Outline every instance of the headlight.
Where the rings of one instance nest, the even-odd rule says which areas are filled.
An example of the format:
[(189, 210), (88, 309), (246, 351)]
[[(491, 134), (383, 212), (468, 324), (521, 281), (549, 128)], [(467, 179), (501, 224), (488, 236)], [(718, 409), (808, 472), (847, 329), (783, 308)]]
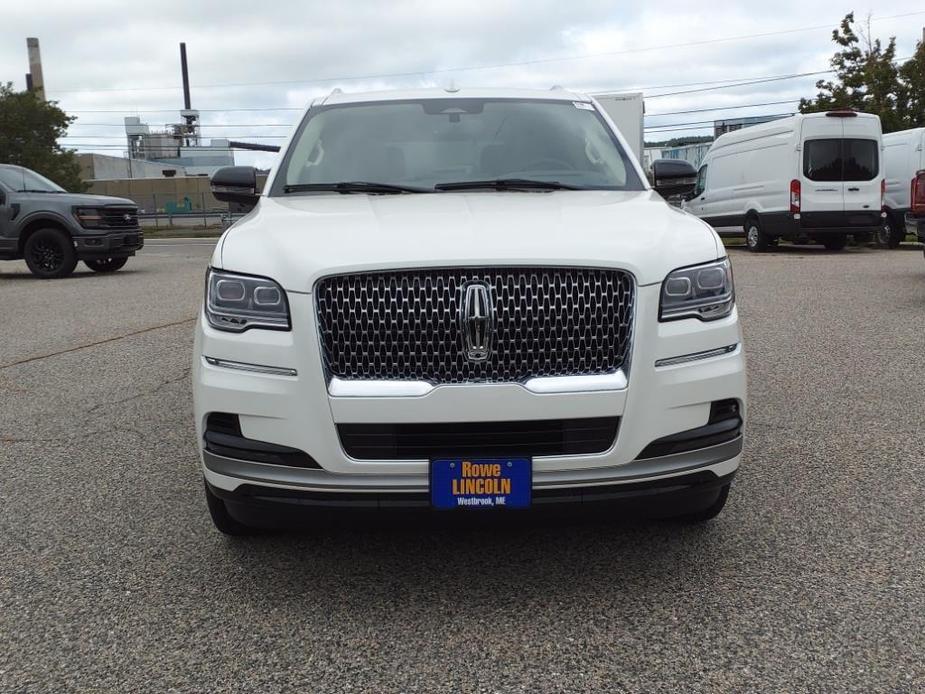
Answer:
[(718, 319), (730, 315), (734, 305), (734, 287), (731, 267), (728, 258), (706, 264), (675, 270), (668, 275), (662, 286), (659, 319), (663, 321), (693, 317), (705, 321)]
[(287, 330), (291, 328), (287, 301), (285, 293), (277, 283), (270, 279), (226, 272), (210, 268), (207, 275), (205, 309), (208, 321), (212, 327), (225, 331), (241, 332), (251, 328), (260, 328), (280, 330)]
[(78, 207), (74, 209), (74, 214), (80, 224), (85, 228), (101, 228), (103, 220), (102, 210), (95, 208)]

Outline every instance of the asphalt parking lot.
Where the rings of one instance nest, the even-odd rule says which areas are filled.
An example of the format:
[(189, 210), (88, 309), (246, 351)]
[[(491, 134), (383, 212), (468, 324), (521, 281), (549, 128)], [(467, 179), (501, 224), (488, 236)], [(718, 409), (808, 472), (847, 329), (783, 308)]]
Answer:
[(922, 691), (925, 687), (925, 367), (925, 263), (920, 250), (828, 252), (792, 246), (761, 256), (731, 250), (748, 350), (751, 407), (744, 465), (720, 518), (698, 529), (650, 522), (585, 519), (472, 528), (423, 524), (351, 527), (229, 541), (212, 528), (203, 500), (192, 425), (189, 370), (193, 327), (211, 241), (153, 243), (113, 277), (82, 271), (65, 281), (34, 281), (20, 262), (0, 266), (0, 692), (550, 691)]

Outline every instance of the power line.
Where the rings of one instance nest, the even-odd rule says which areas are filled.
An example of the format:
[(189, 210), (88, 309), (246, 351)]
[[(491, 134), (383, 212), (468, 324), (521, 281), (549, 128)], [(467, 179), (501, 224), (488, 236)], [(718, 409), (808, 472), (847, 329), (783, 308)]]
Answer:
[[(198, 124), (196, 128), (242, 127), (292, 127), (293, 123), (265, 123), (225, 124), (216, 123), (212, 124)], [(116, 127), (120, 128), (124, 127), (124, 123), (84, 123), (76, 122), (71, 126), (100, 127)], [(151, 127), (158, 127), (161, 124), (157, 124)], [(163, 124), (166, 126), (171, 124)]]
[[(120, 109), (73, 110), (68, 109), (68, 113), (114, 113), (125, 114), (150, 113), (175, 113), (179, 110), (175, 108), (165, 109), (156, 109), (140, 110), (133, 107), (128, 107)], [(200, 112), (215, 112), (219, 113), (232, 112), (255, 112), (278, 111), (291, 111), (302, 112), (306, 109), (303, 107), (248, 107), (248, 108), (194, 109)]]
[[(447, 73), (486, 70), (558, 62), (564, 62), (591, 58), (624, 55), (651, 51), (683, 48), (813, 31), (825, 29), (830, 31), (833, 24), (826, 24), (751, 34), (709, 39), (680, 43), (570, 56), (542, 58), (486, 65), (444, 68), (429, 70), (315, 78), (307, 80), (284, 80), (193, 85), (195, 89), (228, 88), (297, 84), (311, 84), (344, 81), (420, 76)], [(177, 90), (178, 86), (152, 87), (86, 89), (88, 88), (54, 90), (58, 93), (72, 93), (123, 92)], [(925, 14), (925, 10), (900, 14), (869, 18), (870, 22), (882, 21)]]
[(650, 95), (646, 95), (645, 98), (649, 99), (708, 91), (752, 85), (819, 75), (831, 73), (836, 70), (830, 69), (820, 71), (797, 73), (773, 77), (763, 78), (740, 82), (688, 90)]
[[(651, 95), (645, 95), (646, 99), (658, 98), (668, 96), (672, 96), (737, 87), (771, 82), (832, 73), (837, 71), (834, 69), (799, 73), (770, 77), (738, 82), (733, 84), (727, 84), (709, 87)], [(904, 63), (911, 58), (903, 58), (894, 61), (898, 63)]]
[(670, 115), (676, 115), (707, 112), (724, 110), (728, 110), (757, 107), (760, 106), (779, 105), (797, 102), (801, 99), (798, 98), (779, 101), (767, 102), (729, 106), (721, 106), (717, 107), (677, 111), (646, 114), (646, 117), (652, 117)]
[[(729, 110), (795, 103), (800, 100), (797, 98), (785, 100), (713, 107), (707, 108), (645, 114), (645, 118), (666, 116)], [(200, 124), (198, 128), (255, 128), (270, 127), (291, 128), (294, 123), (231, 123), (217, 124)], [(71, 126), (98, 127), (110, 127), (121, 128), (125, 126), (121, 123), (82, 123), (78, 122)], [(680, 124), (656, 124), (650, 127), (659, 127)], [(219, 134), (210, 136), (220, 138)], [(82, 136), (90, 137), (89, 133)], [(712, 120), (699, 122), (714, 122)], [(98, 138), (107, 136), (94, 136)], [(281, 135), (277, 137), (286, 137)]]
[[(228, 134), (210, 135), (210, 139), (226, 139), (232, 137), (242, 137), (262, 139), (286, 139), (289, 135), (253, 135), (238, 133), (236, 134)], [(126, 136), (106, 135), (96, 135), (89, 133), (80, 133), (82, 134), (68, 135), (63, 136), (59, 139), (73, 139), (77, 138), (98, 139), (112, 139), (126, 141)]]
[[(713, 125), (718, 119), (711, 119), (713, 120), (686, 122), (679, 123), (663, 124), (643, 128), (647, 131), (655, 131), (666, 128), (672, 129), (681, 126), (706, 125)], [(792, 116), (794, 113), (780, 113), (778, 114), (757, 114), (752, 117), (765, 118), (780, 118)]]
[[(643, 91), (651, 89), (705, 85), (715, 85), (707, 88), (651, 95), (645, 95), (646, 99), (690, 93), (695, 93), (768, 82), (786, 80), (832, 73), (835, 69), (748, 78), (735, 78), (705, 82), (694, 82), (671, 85), (626, 87), (616, 90), (586, 92), (593, 97), (618, 91)], [(304, 107), (243, 107), (241, 108), (209, 108), (197, 110), (203, 113), (262, 112), (304, 112)], [(128, 107), (120, 109), (67, 109), (69, 113), (90, 113), (94, 114), (111, 113), (121, 114), (160, 113), (175, 113), (177, 109), (139, 109)], [(646, 115), (651, 116), (701, 112), (738, 108), (746, 108), (752, 106), (774, 105), (794, 102), (800, 99), (791, 99), (781, 101), (765, 102), (757, 104), (721, 107), (659, 113)], [(217, 127), (222, 124), (204, 124), (200, 127)], [(904, 58), (894, 61), (901, 64), (910, 58)], [(254, 126), (261, 127), (265, 124), (254, 124)], [(122, 128), (122, 124), (111, 124)]]

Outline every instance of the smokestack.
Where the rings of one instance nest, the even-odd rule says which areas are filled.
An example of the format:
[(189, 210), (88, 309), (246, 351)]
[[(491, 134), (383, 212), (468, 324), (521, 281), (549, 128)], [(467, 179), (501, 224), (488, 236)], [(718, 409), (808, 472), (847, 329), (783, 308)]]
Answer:
[(43, 101), (45, 100), (45, 94), (41, 58), (38, 38), (27, 38), (27, 47), (30, 73), (26, 75), (27, 89), (35, 94), (37, 98)]
[(191, 110), (191, 102), (188, 70), (186, 48), (185, 42), (181, 42), (180, 46), (181, 68), (183, 85), (184, 99), (184, 110)]

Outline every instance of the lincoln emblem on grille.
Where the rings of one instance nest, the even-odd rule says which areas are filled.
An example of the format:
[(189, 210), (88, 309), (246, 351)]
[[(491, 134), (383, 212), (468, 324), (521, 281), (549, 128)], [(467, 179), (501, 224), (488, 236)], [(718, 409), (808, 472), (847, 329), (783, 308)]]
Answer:
[(489, 286), (483, 282), (471, 282), (463, 286), (462, 290), (463, 294), (460, 309), (461, 330), (463, 335), (464, 347), (467, 359), (474, 362), (479, 362), (487, 360), (491, 352), (494, 327), (494, 308), (490, 299)]

